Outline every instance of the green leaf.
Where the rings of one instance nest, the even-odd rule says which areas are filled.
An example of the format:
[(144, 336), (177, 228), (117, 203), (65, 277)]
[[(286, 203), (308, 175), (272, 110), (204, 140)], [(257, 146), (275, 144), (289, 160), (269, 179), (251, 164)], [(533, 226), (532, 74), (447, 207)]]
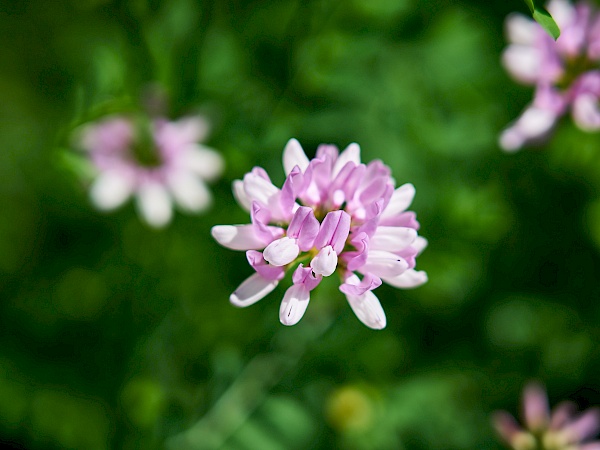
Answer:
[(560, 35), (560, 30), (556, 23), (553, 19), (551, 15), (542, 7), (536, 5), (533, 14), (533, 18), (556, 40)]
[(534, 0), (525, 0), (524, 1), (529, 8), (531, 13), (533, 14), (535, 10)]
[(523, 0), (528, 7), (535, 21), (539, 23), (556, 41), (560, 35), (560, 30), (553, 18), (543, 6), (539, 5), (533, 0)]

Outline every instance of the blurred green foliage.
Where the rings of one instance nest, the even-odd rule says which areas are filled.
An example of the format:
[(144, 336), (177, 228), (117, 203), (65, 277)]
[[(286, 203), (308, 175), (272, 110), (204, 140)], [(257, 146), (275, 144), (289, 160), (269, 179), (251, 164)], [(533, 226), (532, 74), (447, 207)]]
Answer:
[[(0, 322), (0, 440), (29, 449), (182, 448), (267, 449), (499, 449), (488, 422), (490, 411), (501, 407), (515, 412), (523, 382), (534, 377), (547, 383), (552, 402), (571, 397), (583, 406), (598, 402), (600, 290), (600, 136), (584, 134), (564, 122), (548, 146), (511, 155), (502, 154), (496, 144), (497, 134), (529, 100), (532, 92), (509, 81), (499, 64), (503, 19), (519, 2), (452, 0), (299, 1), (91, 0), (48, 2), (33, 0), (0, 5), (0, 134), (4, 146), (0, 154)], [(380, 158), (390, 166), (398, 183), (411, 182), (418, 188), (414, 205), (429, 245), (417, 264), (430, 275), (428, 285), (406, 292), (383, 286), (377, 290), (388, 317), (388, 328), (377, 333), (359, 324), (332, 281), (316, 290), (305, 318), (292, 329), (279, 325), (278, 306), (284, 286), (251, 308), (240, 310), (229, 305), (228, 294), (250, 273), (243, 254), (222, 249), (209, 238), (211, 225), (247, 222), (247, 215), (234, 204), (229, 185), (256, 164), (266, 168), (276, 182), (282, 182), (281, 151), (288, 138), (297, 137), (311, 155), (319, 143), (361, 143), (364, 161)], [(202, 111), (214, 123), (209, 145), (222, 150), (228, 166), (224, 179), (214, 185), (215, 207), (202, 217), (177, 215), (170, 228), (158, 232), (143, 226), (130, 205), (112, 214), (99, 214), (88, 203), (85, 184), (74, 173), (70, 136), (77, 125), (107, 113), (143, 108), (144, 94), (155, 85), (167, 93), (170, 117)]]

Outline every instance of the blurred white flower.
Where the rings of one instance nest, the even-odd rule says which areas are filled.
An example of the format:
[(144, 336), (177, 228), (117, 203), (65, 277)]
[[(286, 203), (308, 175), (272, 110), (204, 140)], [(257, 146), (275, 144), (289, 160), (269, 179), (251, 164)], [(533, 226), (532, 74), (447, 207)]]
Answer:
[(208, 208), (211, 202), (211, 195), (205, 183), (216, 178), (222, 173), (224, 163), (220, 153), (197, 142), (204, 140), (208, 132), (208, 124), (204, 118), (195, 116), (186, 117), (172, 122), (163, 118), (153, 119), (145, 126), (127, 116), (112, 116), (84, 126), (77, 134), (77, 145), (85, 150), (95, 170), (96, 176), (90, 188), (90, 196), (93, 204), (100, 210), (112, 210), (120, 206), (131, 197), (135, 197), (139, 214), (150, 226), (158, 228), (167, 225), (172, 217), (173, 202), (187, 212), (199, 212)]
[(570, 110), (574, 123), (582, 130), (591, 131), (600, 130), (600, 72), (597, 67), (600, 60), (600, 16), (595, 8), (585, 0), (573, 5), (566, 0), (551, 0), (547, 7), (560, 28), (561, 34), (556, 41), (538, 24), (531, 19), (519, 14), (510, 15), (506, 22), (506, 32), (509, 43), (502, 56), (503, 65), (516, 80), (524, 84), (535, 86), (534, 100), (516, 120), (500, 135), (499, 144), (505, 151), (515, 151), (528, 144), (544, 139), (551, 131), (558, 120)]

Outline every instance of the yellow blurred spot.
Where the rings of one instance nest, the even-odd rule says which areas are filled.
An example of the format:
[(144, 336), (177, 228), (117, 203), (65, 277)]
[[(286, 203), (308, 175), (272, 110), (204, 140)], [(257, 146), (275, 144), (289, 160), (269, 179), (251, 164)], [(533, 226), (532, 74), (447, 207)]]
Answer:
[(361, 390), (355, 387), (347, 386), (334, 391), (328, 400), (326, 406), (326, 415), (328, 420), (333, 427), (341, 431), (359, 431), (368, 429), (373, 421), (374, 413), (372, 403), (368, 396)]

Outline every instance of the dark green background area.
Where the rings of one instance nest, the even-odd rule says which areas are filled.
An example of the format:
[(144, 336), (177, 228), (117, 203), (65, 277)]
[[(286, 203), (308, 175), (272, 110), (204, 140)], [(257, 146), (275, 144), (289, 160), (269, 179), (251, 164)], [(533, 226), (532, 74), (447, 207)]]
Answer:
[[(600, 136), (581, 133), (565, 119), (547, 146), (506, 155), (497, 147), (497, 135), (531, 99), (531, 88), (515, 85), (500, 66), (504, 17), (513, 10), (527, 11), (522, 1), (313, 0), (301, 1), (71, 0), (3, 2), (0, 11), (0, 440), (28, 449), (217, 449), (249, 450), (326, 449), (499, 449), (488, 416), (499, 407), (516, 413), (522, 387), (531, 378), (546, 383), (552, 403), (571, 398), (582, 408), (599, 403), (600, 237)], [(244, 310), (229, 305), (228, 296), (251, 271), (243, 253), (220, 248), (209, 236), (212, 225), (248, 222), (248, 216), (234, 203), (230, 183), (258, 164), (266, 169), (277, 184), (282, 182), (281, 152), (289, 137), (297, 137), (311, 157), (319, 143), (361, 144), (363, 160), (383, 159), (399, 184), (412, 181), (418, 191), (413, 206), (429, 244), (416, 266), (430, 274), (428, 285), (404, 292), (384, 285), (376, 291), (389, 319), (385, 331), (371, 331), (355, 318), (332, 278), (313, 291), (309, 309), (300, 323), (290, 329), (279, 324), (278, 309), (287, 281), (261, 302)], [(70, 131), (79, 124), (105, 113), (138, 108), (151, 82), (160, 84), (170, 97), (169, 117), (203, 112), (214, 125), (207, 144), (222, 151), (228, 170), (213, 187), (213, 208), (198, 217), (177, 213), (171, 226), (158, 232), (141, 223), (131, 202), (112, 214), (100, 214), (90, 205), (85, 186), (69, 166)]]

